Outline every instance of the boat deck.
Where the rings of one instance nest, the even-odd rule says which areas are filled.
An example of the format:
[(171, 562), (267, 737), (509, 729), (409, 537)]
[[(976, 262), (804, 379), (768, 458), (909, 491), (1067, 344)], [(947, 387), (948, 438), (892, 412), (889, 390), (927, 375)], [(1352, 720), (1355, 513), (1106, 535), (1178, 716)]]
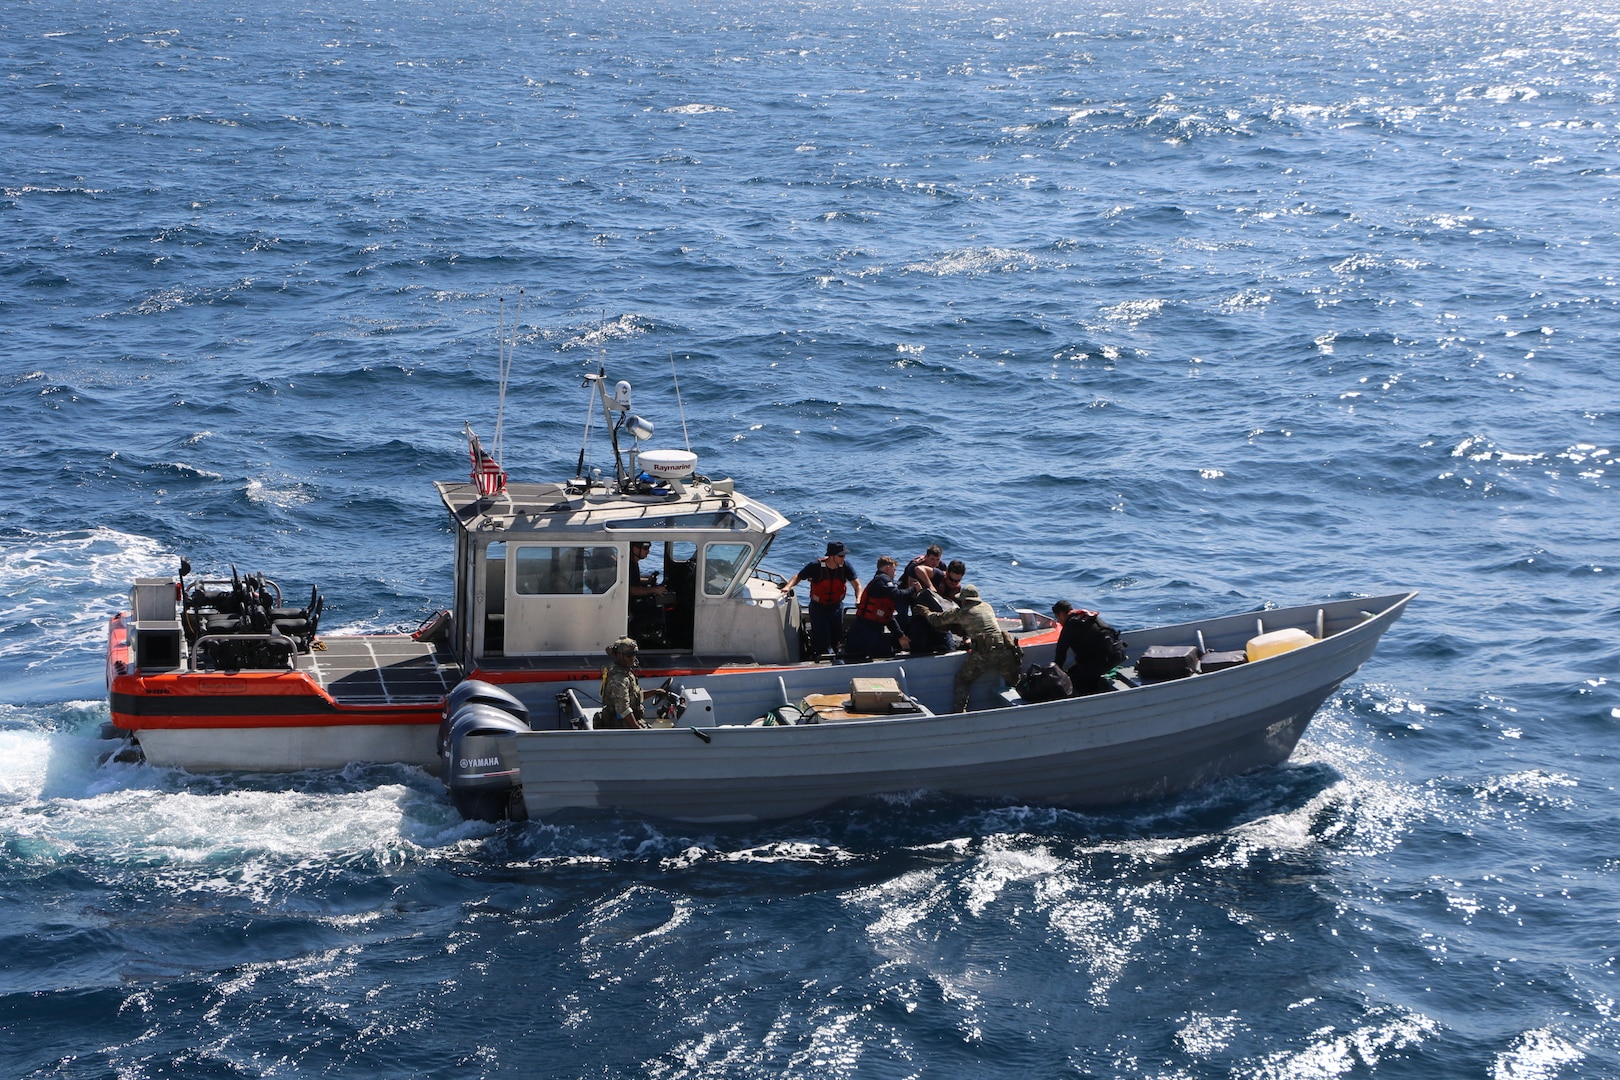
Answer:
[[(596, 671), (610, 662), (605, 655), (594, 653), (560, 654), (509, 657), (501, 656), (480, 657), (476, 667), (482, 672), (509, 674), (533, 673), (542, 674), (573, 674)], [(655, 672), (678, 671), (708, 671), (724, 667), (759, 667), (752, 654), (708, 654), (699, 656), (691, 652), (649, 649), (640, 651), (641, 678), (650, 678)], [(764, 665), (769, 668), (783, 665)]]
[(321, 648), (298, 657), (299, 669), (313, 676), (324, 690), (342, 705), (391, 705), (437, 703), (462, 678), (461, 666), (431, 643), (420, 642), (404, 634), (341, 636), (320, 639)]

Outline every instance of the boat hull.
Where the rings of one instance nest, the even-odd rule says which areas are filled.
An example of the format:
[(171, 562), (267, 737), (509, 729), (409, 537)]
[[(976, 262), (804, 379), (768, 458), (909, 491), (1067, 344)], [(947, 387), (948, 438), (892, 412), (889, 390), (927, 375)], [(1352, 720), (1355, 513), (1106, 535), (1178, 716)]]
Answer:
[[(434, 646), (397, 633), (324, 637), (320, 652), (299, 658), (295, 671), (169, 671), (147, 674), (133, 670), (127, 614), (111, 619), (107, 660), (108, 701), (113, 725), (135, 740), (148, 763), (196, 771), (289, 772), (362, 763), (397, 763), (441, 770), (438, 736), (446, 695), (462, 678), (461, 668)], [(538, 666), (511, 660), (493, 670), (476, 669), (468, 676), (501, 685), (530, 703), (538, 726), (560, 726), (556, 697), (565, 688), (593, 692), (600, 679), (599, 661), (573, 657)], [(797, 664), (776, 667), (725, 662), (704, 664), (688, 656), (678, 667), (651, 667), (641, 673), (646, 682), (680, 679), (751, 685), (768, 708), (781, 676), (792, 682), (824, 677), (829, 665)], [(891, 675), (897, 661), (841, 666), (844, 679), (860, 674)], [(754, 708), (749, 698), (733, 694), (732, 711)], [(1050, 644), (1055, 631), (1032, 634), (1027, 640)]]
[(282, 671), (169, 671), (146, 673), (133, 669), (127, 616), (122, 613), (111, 619), (107, 660), (108, 699), (113, 725), (135, 740), (148, 763), (197, 771), (285, 772), (369, 762), (439, 767), (436, 734), (445, 693), (459, 678), (459, 669), (445, 662), (432, 645), (417, 642), (408, 635), (362, 635), (328, 638), (319, 653), (299, 658), (297, 669)]
[(440, 762), (436, 742), (438, 715), (435, 711), (428, 719), (406, 723), (374, 724), (351, 722), (313, 726), (199, 727), (142, 728), (136, 733), (143, 756), (149, 763), (195, 771), (291, 772), (307, 769), (334, 769), (357, 763), (395, 763), (415, 765), (437, 771)]
[[(1067, 806), (1101, 806), (1161, 797), (1287, 759), (1321, 704), (1371, 655), (1380, 637), (1412, 597), (1403, 595), (1259, 613), (1270, 626), (1308, 626), (1320, 616), (1330, 629), (1327, 638), (1292, 652), (1195, 677), (1088, 697), (954, 714), (787, 727), (715, 726), (695, 730), (528, 732), (510, 738), (508, 751), (520, 777), (523, 807), (532, 818), (578, 809), (623, 811), (690, 822), (754, 821), (796, 816), (851, 798), (919, 791)], [(1190, 639), (1199, 631), (1217, 648), (1254, 632), (1255, 614), (1130, 634), (1133, 653), (1150, 644)], [(916, 672), (926, 695), (939, 698), (944, 691), (938, 671)], [(726, 689), (714, 682), (717, 702)]]

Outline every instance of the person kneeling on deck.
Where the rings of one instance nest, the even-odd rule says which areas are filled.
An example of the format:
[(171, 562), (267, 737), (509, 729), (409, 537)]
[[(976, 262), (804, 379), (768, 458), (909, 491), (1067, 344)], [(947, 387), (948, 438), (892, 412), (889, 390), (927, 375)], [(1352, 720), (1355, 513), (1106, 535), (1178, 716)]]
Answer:
[(614, 662), (603, 670), (601, 693), (603, 706), (593, 726), (598, 729), (631, 729), (646, 728), (644, 695), (635, 672), (639, 659), (639, 649), (636, 640), (630, 637), (620, 637), (607, 650)]
[(955, 676), (955, 706), (958, 713), (967, 711), (972, 685), (986, 673), (999, 674), (1008, 686), (1015, 685), (1020, 675), (1021, 651), (1012, 637), (999, 626), (991, 606), (981, 599), (977, 587), (971, 584), (961, 587), (956, 610), (945, 613), (927, 613), (928, 624), (937, 629), (957, 629), (973, 650), (963, 661)]
[(1076, 697), (1103, 691), (1102, 677), (1126, 660), (1126, 651), (1117, 630), (1095, 611), (1076, 607), (1066, 600), (1059, 600), (1051, 606), (1054, 617), (1061, 627), (1054, 654), (1054, 663), (1061, 669), (1070, 652), (1074, 657), (1074, 664), (1066, 669)]

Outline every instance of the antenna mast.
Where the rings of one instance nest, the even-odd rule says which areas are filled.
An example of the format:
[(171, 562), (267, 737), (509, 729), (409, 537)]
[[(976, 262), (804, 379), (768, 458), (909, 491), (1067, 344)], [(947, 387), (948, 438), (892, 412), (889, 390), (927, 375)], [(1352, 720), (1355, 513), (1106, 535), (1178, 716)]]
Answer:
[(683, 433), (687, 452), (691, 451), (690, 441), (685, 418), (683, 405), (679, 388), (678, 376), (672, 350), (670, 354), (673, 381), (677, 399), (678, 411), (681, 418)]
[(500, 312), (498, 328), (498, 406), (491, 447), (492, 455), (499, 461), (503, 454), (504, 407), (516, 345), (517, 329), (524, 297), (524, 290), (520, 288), (510, 339), (506, 337), (504, 317), (504, 298), (500, 298)]
[(605, 380), (605, 368), (599, 367), (599, 372), (595, 374), (588, 374), (584, 376), (589, 392), (586, 407), (581, 449), (576, 467), (576, 478), (584, 479), (585, 462), (590, 436), (598, 386)]

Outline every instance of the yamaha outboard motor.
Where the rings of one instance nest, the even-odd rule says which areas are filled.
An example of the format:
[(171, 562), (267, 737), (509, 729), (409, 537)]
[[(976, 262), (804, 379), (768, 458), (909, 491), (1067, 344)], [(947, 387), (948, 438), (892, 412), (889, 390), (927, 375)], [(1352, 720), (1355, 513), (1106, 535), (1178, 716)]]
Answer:
[(463, 706), (472, 703), (489, 705), (506, 712), (523, 723), (527, 730), (530, 718), (528, 708), (515, 696), (498, 686), (484, 681), (471, 679), (462, 682), (452, 689), (446, 699), (438, 734), (437, 749), (441, 759), (446, 756), (451, 726), (455, 717)]
[(441, 755), (444, 761), (444, 781), (458, 810), (466, 819), (496, 821), (508, 818), (520, 820), (525, 816), (521, 796), (521, 781), (512, 741), (515, 735), (529, 731), (527, 710), (514, 696), (490, 684), (470, 680), (457, 686), (447, 699), (441, 730)]

